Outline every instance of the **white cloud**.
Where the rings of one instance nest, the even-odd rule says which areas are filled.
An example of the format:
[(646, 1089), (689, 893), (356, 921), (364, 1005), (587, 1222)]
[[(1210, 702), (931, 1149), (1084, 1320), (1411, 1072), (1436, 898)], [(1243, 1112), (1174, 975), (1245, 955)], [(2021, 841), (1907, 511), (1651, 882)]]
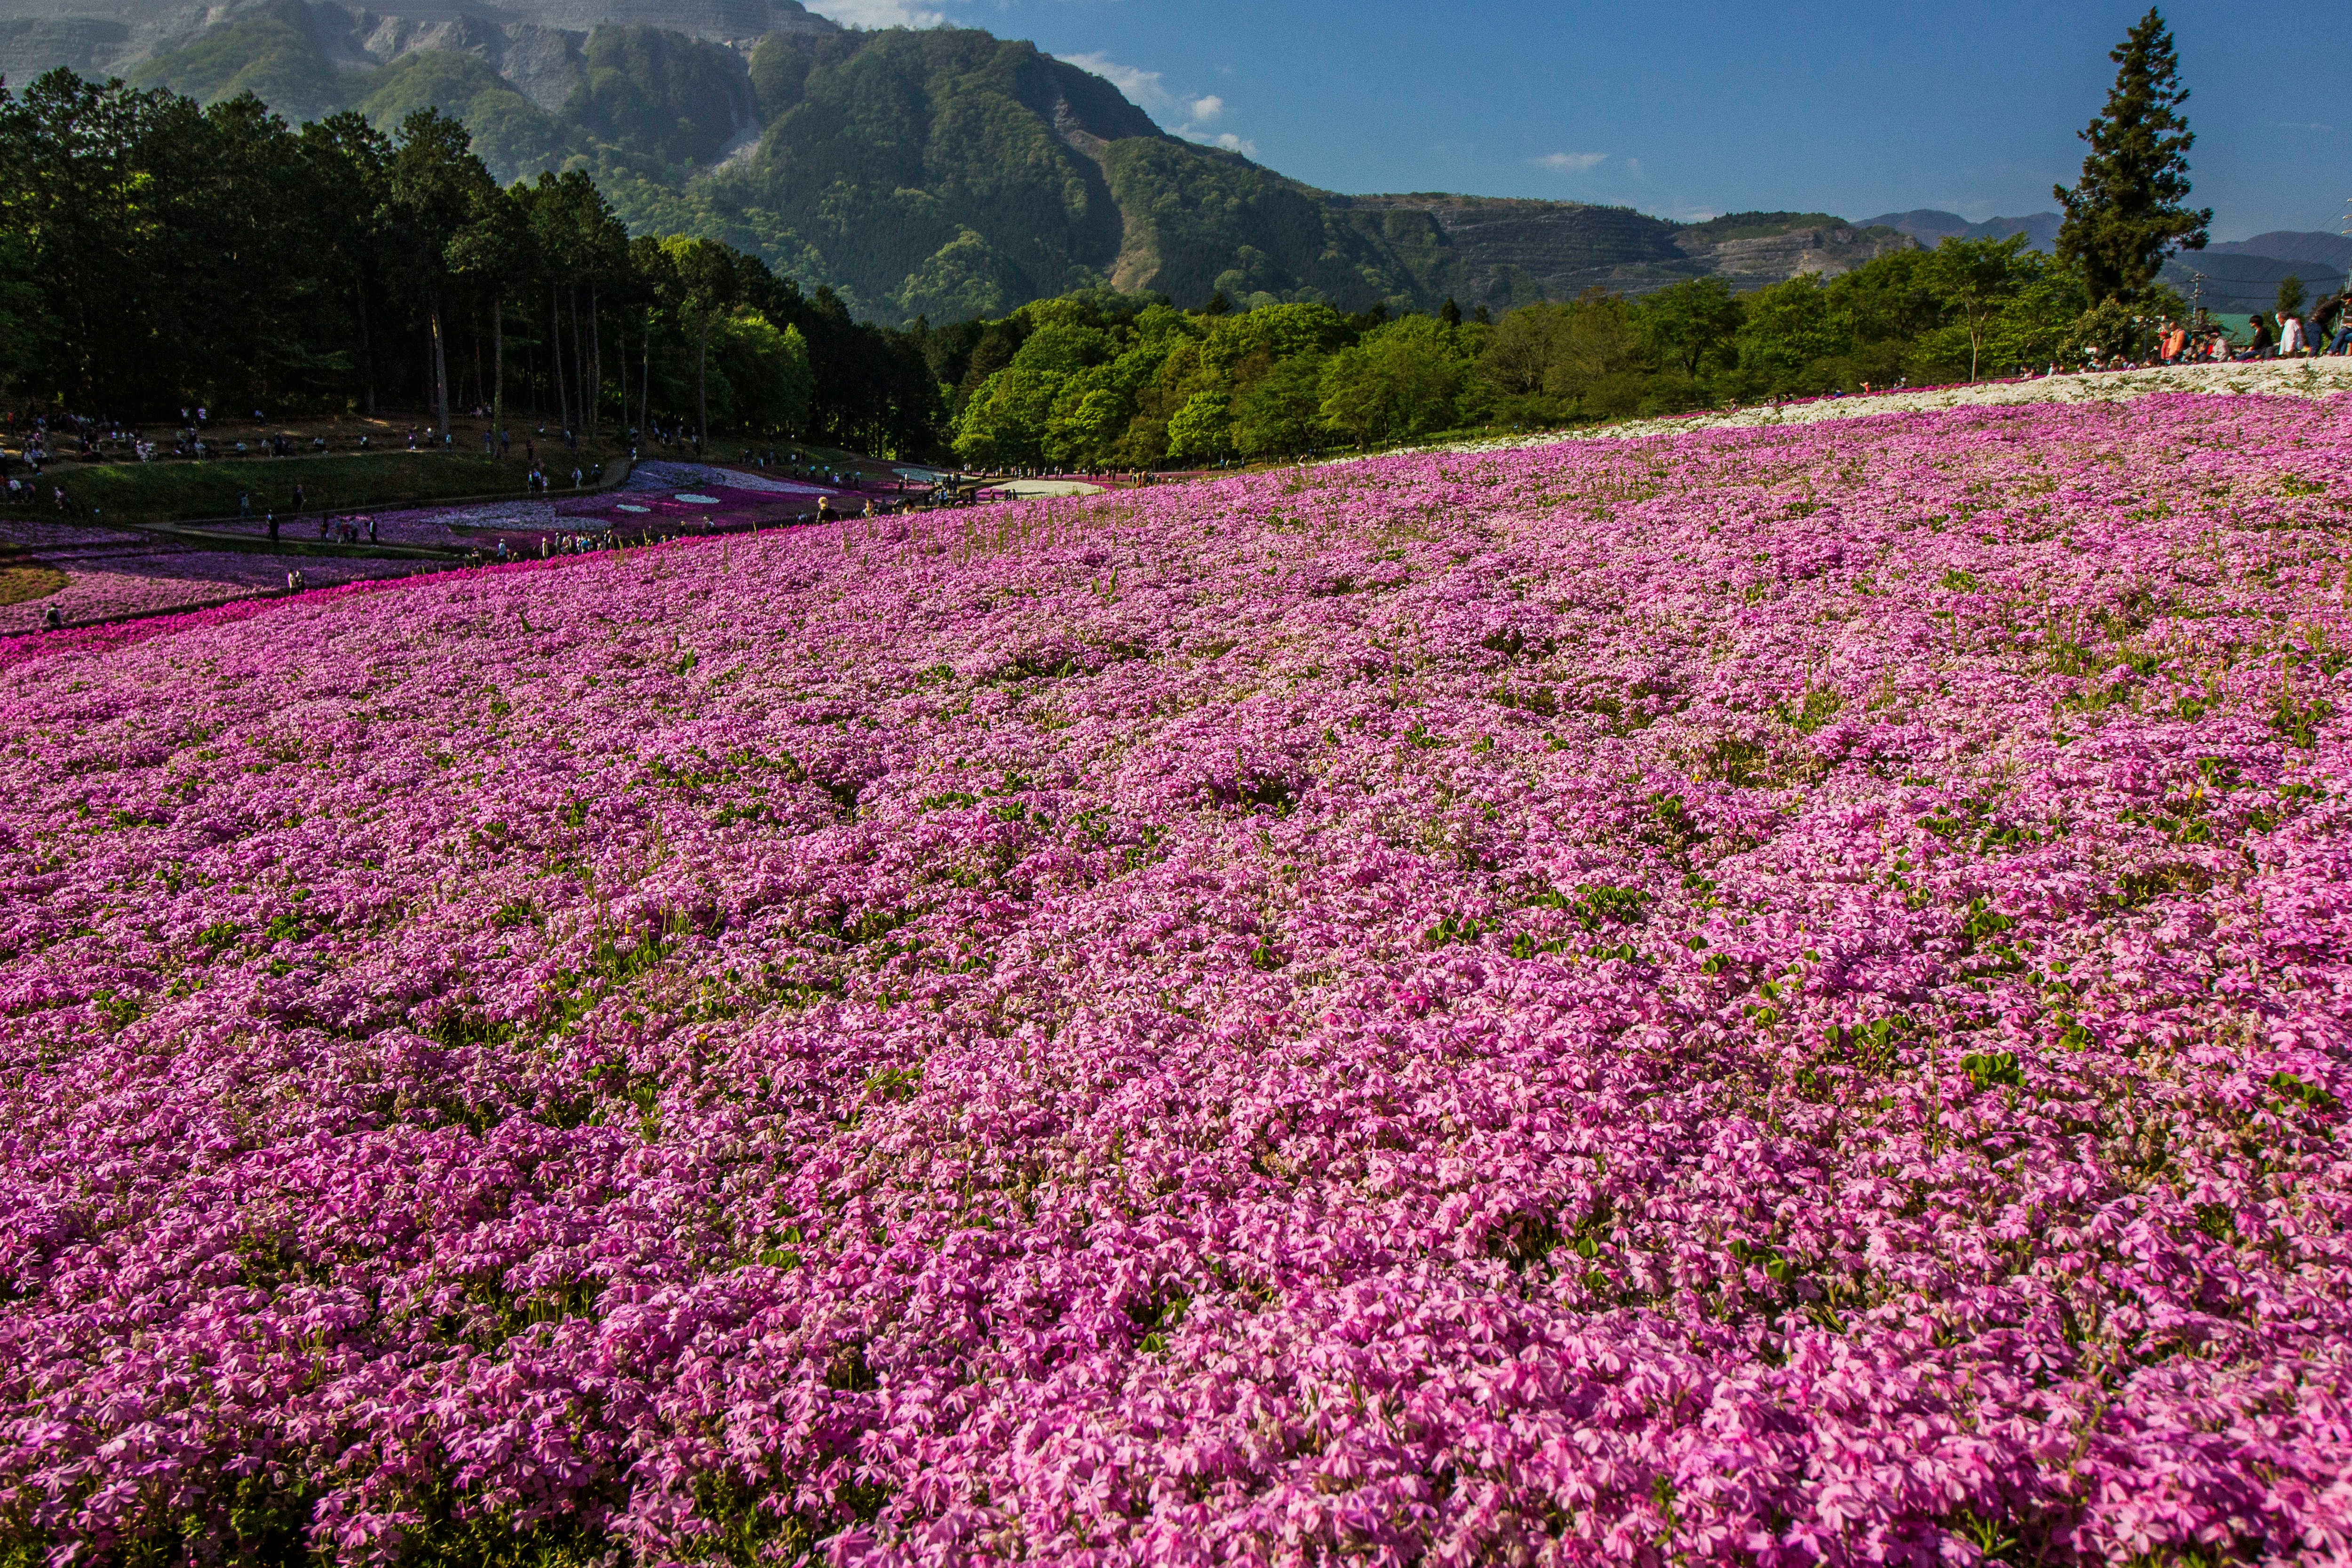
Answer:
[(1108, 81), (1138, 105), (1157, 115), (1177, 106), (1177, 98), (1166, 87), (1161, 73), (1126, 66), (1098, 52), (1055, 57)]
[(1181, 138), (1255, 157), (1256, 150), (1255, 142), (1232, 132), (1212, 129), (1230, 107), (1222, 96), (1210, 93), (1192, 98), (1171, 89), (1161, 73), (1123, 64), (1097, 52), (1055, 57), (1107, 80)]
[(1176, 128), (1175, 133), (1199, 143), (1219, 147), (1249, 157), (1255, 157), (1257, 150), (1254, 142), (1231, 132), (1211, 132), (1201, 128), (1188, 125)]
[(875, 29), (896, 26), (929, 27), (943, 25), (949, 18), (940, 11), (904, 0), (819, 0), (819, 4), (809, 7), (812, 11), (848, 26)]
[(1538, 166), (1559, 173), (1568, 174), (1587, 172), (1606, 160), (1608, 154), (1597, 153), (1572, 153), (1556, 152), (1533, 160)]

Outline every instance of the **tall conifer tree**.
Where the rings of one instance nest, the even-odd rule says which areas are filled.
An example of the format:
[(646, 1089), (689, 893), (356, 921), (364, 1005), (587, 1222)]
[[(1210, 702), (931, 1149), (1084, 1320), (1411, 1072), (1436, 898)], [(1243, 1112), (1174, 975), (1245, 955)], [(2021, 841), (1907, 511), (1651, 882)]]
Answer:
[(2174, 41), (2158, 12), (2153, 7), (2110, 55), (2120, 69), (2105, 108), (2081, 134), (2091, 149), (2075, 188), (2054, 187), (2065, 213), (2056, 245), (2059, 257), (2080, 271), (2094, 306), (2108, 299), (2136, 297), (2151, 284), (2170, 248), (2202, 249), (2207, 240), (2211, 210), (2190, 210), (2183, 205), (2190, 191), (2186, 154), (2195, 141), (2179, 109), (2190, 94), (2180, 83)]

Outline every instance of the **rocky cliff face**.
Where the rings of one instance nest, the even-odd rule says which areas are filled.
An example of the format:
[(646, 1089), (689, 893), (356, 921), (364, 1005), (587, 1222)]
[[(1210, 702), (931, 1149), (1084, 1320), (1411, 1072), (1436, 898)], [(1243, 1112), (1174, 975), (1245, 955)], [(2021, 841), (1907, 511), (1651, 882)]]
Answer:
[(1747, 237), (1711, 241), (1695, 233), (1677, 236), (1677, 248), (1708, 273), (1723, 278), (1737, 290), (1753, 289), (1810, 272), (1829, 278), (1852, 270), (1882, 255), (1913, 247), (1915, 241), (1899, 232), (1841, 226), (1801, 228), (1779, 235)]

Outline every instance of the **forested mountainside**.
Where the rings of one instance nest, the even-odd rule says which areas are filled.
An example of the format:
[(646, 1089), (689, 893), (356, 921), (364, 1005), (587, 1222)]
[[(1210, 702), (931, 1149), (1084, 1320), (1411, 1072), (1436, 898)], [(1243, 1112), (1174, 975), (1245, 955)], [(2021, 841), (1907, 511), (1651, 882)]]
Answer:
[(236, 9), (184, 13), (176, 33), (142, 12), (0, 19), (0, 58), (16, 81), (54, 63), (215, 101), (249, 91), (293, 120), (353, 109), (384, 130), (425, 105), (462, 121), (491, 171), (504, 181), (567, 167), (591, 173), (634, 230), (724, 237), (806, 287), (830, 286), (861, 315), (887, 321), (993, 318), (1033, 300), (1104, 286), (1196, 305), (1221, 292), (1236, 307), (1303, 300), (1346, 309), (1505, 308), (1602, 289), (1632, 295), (1701, 275), (1754, 288), (1811, 270), (1832, 276), (1912, 241), (1820, 214), (1748, 214), (1687, 226), (1616, 207), (1441, 195), (1339, 195), (1296, 182), (1236, 154), (1170, 136), (1107, 81), (1022, 43), (973, 29), (845, 31), (786, 0), (532, 0), (495, 9), (419, 0), (431, 16), (392, 16), (327, 0), (258, 0)]

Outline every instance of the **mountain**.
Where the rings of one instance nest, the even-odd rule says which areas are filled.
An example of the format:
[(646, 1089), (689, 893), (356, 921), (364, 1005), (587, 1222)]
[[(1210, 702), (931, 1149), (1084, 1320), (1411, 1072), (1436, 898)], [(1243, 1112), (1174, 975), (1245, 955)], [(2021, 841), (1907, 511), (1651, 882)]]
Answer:
[(2236, 314), (2272, 310), (2275, 305), (2279, 282), (2291, 275), (2298, 278), (2310, 300), (2343, 288), (2347, 269), (2321, 262), (2291, 260), (2210, 246), (2203, 253), (2177, 254), (2165, 259), (2158, 279), (2191, 302), (2215, 312)]
[[(2320, 233), (2273, 231), (2243, 240), (2211, 243), (2202, 252), (2176, 254), (2166, 260), (2158, 280), (2209, 310), (2225, 313), (2243, 313), (2274, 307), (2278, 283), (2290, 274), (2297, 276), (2313, 297), (2343, 287), (2347, 268), (2352, 268), (2352, 238)], [(1924, 246), (1933, 246), (1946, 237), (1973, 239), (2026, 234), (2032, 249), (2053, 251), (2061, 218), (2057, 213), (2045, 213), (1971, 223), (1958, 215), (1934, 209), (1918, 209), (1866, 219), (1867, 224), (1896, 229)]]
[(1947, 237), (1964, 239), (2003, 238), (2021, 233), (2027, 235), (2030, 248), (2046, 253), (2053, 251), (2062, 218), (2058, 213), (2040, 213), (2019, 217), (1995, 217), (1975, 224), (1958, 215), (1936, 209), (1915, 209), (1905, 213), (1883, 215), (1864, 221), (1866, 226), (1888, 226), (1911, 237), (1923, 246), (1932, 247)]
[(1157, 292), (1192, 306), (1221, 291), (1236, 306), (1316, 300), (1345, 309), (1509, 306), (1601, 289), (1631, 294), (1712, 275), (1744, 289), (1809, 271), (1834, 274), (1913, 241), (1891, 226), (1853, 226), (1826, 214), (1756, 213), (1683, 225), (1618, 207), (1442, 195), (1338, 195), (1287, 178), (1236, 153), (1171, 136), (1108, 81), (1022, 43), (971, 29), (847, 31), (788, 0), (404, 0), (395, 15), (338, 0), (234, 0), (226, 5), (131, 0), (0, 0), (0, 67), (16, 81), (58, 64), (214, 102), (249, 90), (291, 118), (353, 109), (384, 130), (427, 105), (464, 121), (493, 173), (506, 181), (549, 168), (587, 169), (634, 230), (709, 234), (754, 251), (804, 286), (827, 285), (869, 319), (942, 321), (999, 315), (1030, 300), (1093, 288)]
[(1639, 293), (1687, 279), (1720, 275), (1738, 289), (1758, 287), (1809, 271), (1834, 275), (1910, 242), (1890, 229), (1854, 226), (1823, 214), (1747, 213), (1685, 226), (1625, 209), (1535, 200), (1423, 194), (1325, 197), (1406, 258), (1425, 292), (1496, 306), (1569, 299), (1594, 286), (1620, 293)]
[(2232, 254), (2266, 258), (2284, 262), (2314, 262), (2342, 271), (2352, 268), (2352, 237), (2322, 232), (2271, 231), (2240, 241), (2214, 243), (2207, 247), (2206, 254)]

